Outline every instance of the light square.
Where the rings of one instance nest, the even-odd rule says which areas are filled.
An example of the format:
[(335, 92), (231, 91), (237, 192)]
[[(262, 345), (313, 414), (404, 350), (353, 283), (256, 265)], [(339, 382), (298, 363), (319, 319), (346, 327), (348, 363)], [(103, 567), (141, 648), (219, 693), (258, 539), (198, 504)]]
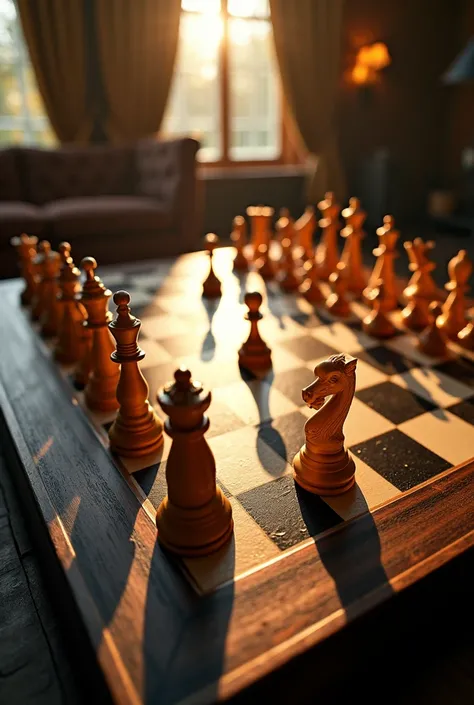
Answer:
[(399, 429), (422, 445), (454, 465), (459, 464), (474, 455), (474, 426), (465, 422), (458, 417), (442, 409), (438, 409), (423, 414), (400, 425)]
[[(157, 315), (159, 316), (143, 317), (141, 329), (145, 337), (155, 340), (165, 339), (176, 335), (182, 335), (187, 333), (195, 335), (197, 330), (187, 321), (179, 318), (166, 315)], [(140, 339), (140, 346), (143, 341)]]
[(408, 390), (441, 407), (446, 407), (472, 395), (472, 390), (465, 385), (449, 377), (441, 372), (430, 368), (423, 367), (421, 368), (413, 368), (401, 374), (392, 376), (391, 381)]
[(321, 326), (312, 331), (312, 336), (329, 345), (338, 351), (353, 354), (365, 349), (378, 346), (379, 342), (367, 335), (363, 332), (349, 327), (340, 322), (336, 322)]
[(158, 365), (172, 360), (172, 356), (158, 343), (153, 340), (147, 339), (139, 340), (139, 346), (145, 351), (145, 357), (139, 364), (140, 368), (144, 369)]
[(418, 337), (412, 334), (406, 334), (398, 336), (391, 340), (385, 343), (385, 346), (414, 361), (424, 366), (429, 367), (441, 361), (443, 359), (430, 357), (422, 353), (417, 347)]
[(268, 383), (255, 380), (246, 383), (240, 382), (216, 389), (213, 393), (215, 398), (225, 403), (248, 425), (255, 425), (294, 411), (298, 408), (280, 392)]

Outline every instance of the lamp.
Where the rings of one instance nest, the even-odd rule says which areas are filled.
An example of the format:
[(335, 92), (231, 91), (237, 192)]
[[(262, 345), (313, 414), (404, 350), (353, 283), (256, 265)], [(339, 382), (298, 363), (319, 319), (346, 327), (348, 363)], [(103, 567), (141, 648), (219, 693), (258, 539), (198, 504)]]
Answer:
[(360, 48), (356, 57), (356, 61), (351, 74), (353, 82), (360, 85), (364, 85), (374, 83), (378, 80), (378, 73), (391, 63), (391, 58), (386, 45), (382, 42), (376, 42), (372, 44), (363, 46)]

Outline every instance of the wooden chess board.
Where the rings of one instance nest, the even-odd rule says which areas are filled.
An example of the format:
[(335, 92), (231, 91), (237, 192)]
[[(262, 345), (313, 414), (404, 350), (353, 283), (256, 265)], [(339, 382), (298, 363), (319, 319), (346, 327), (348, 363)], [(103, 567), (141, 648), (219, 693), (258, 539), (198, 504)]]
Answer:
[[(201, 252), (177, 259), (98, 270), (110, 290), (126, 289), (131, 295), (132, 312), (143, 320), (139, 343), (147, 354), (141, 366), (157, 409), (156, 390), (171, 379), (177, 366), (184, 365), (212, 392), (208, 440), (216, 459), (218, 481), (232, 505), (236, 532), (230, 544), (209, 558), (177, 560), (165, 554), (156, 542), (155, 511), (166, 492), (165, 471), (170, 438), (158, 456), (137, 460), (112, 457), (108, 450), (107, 429), (113, 417), (89, 413), (69, 380), (70, 369), (59, 367), (18, 303), (19, 282), (1, 284), (7, 307), (0, 332), (9, 343), (0, 362), (2, 405), (6, 426), (108, 683), (117, 702), (151, 702), (158, 691), (163, 703), (212, 702), (219, 695), (242, 693), (251, 684), (342, 629), (346, 623), (371, 611), (471, 546), (474, 526), (474, 357), (452, 346), (446, 359), (431, 359), (418, 352), (414, 335), (403, 332), (383, 344), (363, 333), (359, 323), (366, 309), (354, 301), (350, 320), (338, 321), (294, 295), (285, 295), (253, 273), (238, 277), (232, 273), (230, 248), (215, 252), (215, 268), (224, 285), (222, 299), (204, 303), (200, 295), (208, 261)], [(311, 413), (302, 402), (301, 389), (312, 381), (315, 363), (340, 351), (358, 358), (356, 393), (345, 427), (346, 443), (356, 462), (356, 488), (338, 497), (320, 498), (295, 487), (290, 463), (304, 441), (304, 423)], [(273, 371), (261, 380), (240, 373), (236, 352), (248, 331), (242, 295), (253, 288), (265, 295), (260, 332), (272, 350)], [(202, 662), (188, 665), (205, 635), (211, 640)], [(192, 678), (179, 679), (182, 665), (191, 668)]]

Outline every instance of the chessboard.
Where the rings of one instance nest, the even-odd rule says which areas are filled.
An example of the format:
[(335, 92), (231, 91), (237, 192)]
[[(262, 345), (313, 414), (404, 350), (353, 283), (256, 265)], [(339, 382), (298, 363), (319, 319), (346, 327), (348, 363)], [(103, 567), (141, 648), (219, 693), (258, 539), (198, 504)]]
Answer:
[[(215, 457), (218, 483), (232, 505), (235, 532), (231, 543), (209, 557), (178, 559), (165, 555), (197, 595), (206, 597), (245, 581), (270, 568), (284, 569), (284, 561), (319, 547), (328, 571), (334, 558), (323, 549), (327, 538), (373, 515), (372, 529), (360, 541), (376, 542), (380, 572), (389, 588), (392, 578), (381, 557), (386, 547), (374, 528), (379, 510), (389, 510), (397, 520), (397, 506), (401, 498), (415, 499), (417, 489), (428, 488), (440, 497), (457, 467), (468, 468), (474, 452), (474, 356), (452, 344), (443, 359), (432, 359), (417, 350), (417, 335), (405, 331), (396, 313), (392, 316), (399, 332), (387, 342), (372, 338), (362, 331), (361, 320), (368, 310), (362, 302), (351, 302), (351, 316), (343, 321), (331, 316), (323, 306), (314, 307), (298, 295), (282, 293), (275, 282), (264, 282), (256, 272), (241, 274), (232, 271), (233, 248), (221, 247), (214, 252), (214, 268), (222, 283), (222, 297), (205, 301), (200, 294), (209, 264), (204, 252), (191, 253), (180, 258), (99, 268), (98, 272), (108, 289), (130, 292), (132, 313), (141, 319), (139, 344), (146, 354), (140, 366), (150, 389), (150, 401), (164, 419), (157, 401), (157, 390), (171, 380), (177, 367), (185, 367), (212, 393), (207, 439)], [(171, 445), (168, 436), (158, 455), (133, 460), (110, 455), (107, 432), (114, 416), (91, 413), (70, 381), (71, 370), (53, 361), (50, 344), (43, 340), (18, 302), (19, 282), (1, 284), (3, 300), (7, 302), (8, 320), (23, 320), (14, 333), (13, 349), (28, 349), (27, 362), (34, 367), (40, 357), (44, 383), (63, 410), (63, 418), (53, 417), (54, 399), (49, 397), (42, 422), (33, 413), (37, 389), (26, 372), (23, 384), (9, 380), (7, 354), (0, 365), (4, 393), (27, 437), (23, 453), (32, 457), (32, 473), (49, 473), (54, 492), (60, 492), (61, 476), (85, 472), (87, 464), (104, 464), (104, 452), (118, 476), (125, 480), (130, 497), (138, 499), (135, 528), (144, 520), (153, 528), (156, 510), (166, 493), (166, 464)], [(297, 487), (292, 476), (292, 459), (304, 442), (304, 423), (313, 413), (303, 402), (302, 389), (313, 381), (315, 364), (338, 352), (357, 359), (355, 396), (344, 427), (345, 442), (356, 463), (356, 486), (346, 494), (332, 497), (318, 497)], [(259, 377), (239, 369), (237, 350), (248, 334), (244, 300), (245, 291), (261, 291), (263, 299), (260, 333), (272, 351), (273, 370)], [(98, 474), (94, 490), (68, 494), (64, 511), (46, 518), (50, 532), (61, 531), (67, 539), (62, 563), (73, 562), (77, 552), (97, 551), (88, 545), (77, 548), (76, 518), (88, 500), (103, 518), (97, 504), (110, 490)], [(87, 441), (76, 448), (73, 466), (61, 445), (62, 469), (47, 462), (55, 448), (56, 432), (74, 439), (74, 429), (68, 426), (76, 416), (78, 425), (88, 424)], [(425, 550), (416, 529), (414, 539), (408, 526), (405, 540), (412, 536), (414, 555)], [(18, 388), (33, 401), (24, 400), (15, 412)], [(122, 523), (120, 509), (116, 502), (112, 511), (111, 520)], [(111, 526), (98, 529), (98, 537), (110, 536)], [(340, 606), (348, 609), (343, 592), (339, 591)], [(392, 550), (401, 555), (404, 549), (403, 543)], [(446, 546), (457, 537), (444, 536)]]

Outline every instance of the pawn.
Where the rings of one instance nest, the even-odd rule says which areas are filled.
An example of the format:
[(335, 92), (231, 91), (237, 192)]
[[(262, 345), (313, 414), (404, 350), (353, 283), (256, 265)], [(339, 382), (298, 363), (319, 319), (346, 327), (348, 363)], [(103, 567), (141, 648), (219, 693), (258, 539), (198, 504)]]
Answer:
[(255, 261), (255, 268), (256, 270), (264, 280), (272, 280), (275, 276), (275, 269), (273, 261), (270, 257), (268, 247), (269, 246), (265, 244), (260, 244), (257, 249), (257, 257)]
[(37, 281), (34, 260), (37, 254), (37, 248), (38, 238), (35, 236), (29, 236), (24, 233), (19, 236), (12, 238), (10, 242), (16, 248), (19, 260), (19, 264), (21, 275), (25, 282), (25, 287), (21, 293), (20, 298), (22, 306), (27, 306), (31, 304), (37, 291)]
[(58, 298), (59, 291), (58, 276), (61, 262), (59, 253), (52, 250), (49, 241), (43, 241), (42, 252), (38, 263), (41, 278), (38, 290), (38, 295), (41, 299), (40, 326), (40, 331), (41, 335), (48, 338), (56, 336), (58, 332), (62, 313), (62, 308)]
[(190, 557), (212, 555), (231, 539), (233, 532), (232, 506), (216, 482), (216, 468), (214, 456), (204, 436), (210, 425), (206, 412), (211, 402), (211, 393), (204, 390), (200, 383), (192, 381), (190, 370), (180, 368), (175, 373), (173, 382), (160, 389), (157, 396), (158, 402), (168, 417), (165, 423), (165, 431), (173, 440), (166, 466), (167, 495), (159, 506), (156, 515), (156, 522), (159, 543), (174, 554)]
[[(67, 257), (60, 274), (59, 279), (60, 292), (58, 298), (63, 311), (59, 327), (57, 340), (54, 349), (54, 357), (61, 363), (67, 365), (78, 363), (84, 353), (83, 344), (83, 323), (86, 318), (86, 312), (83, 306), (77, 299), (77, 295), (80, 290), (80, 270), (75, 266), (71, 257)], [(61, 253), (61, 244), (58, 249)]]
[(66, 264), (68, 259), (71, 255), (71, 246), (69, 242), (63, 241), (59, 244), (58, 249), (58, 251), (60, 256), (61, 262), (61, 267), (62, 267)]
[(288, 238), (284, 238), (281, 243), (282, 249), (282, 255), (281, 266), (277, 276), (277, 279), (281, 288), (286, 292), (291, 292), (296, 290), (300, 283), (295, 273), (295, 265), (293, 256), (292, 241)]
[(248, 339), (243, 344), (238, 352), (239, 360), (239, 365), (243, 368), (251, 372), (255, 372), (267, 370), (272, 367), (271, 350), (266, 344), (261, 337), (258, 328), (258, 322), (263, 317), (259, 310), (262, 303), (262, 295), (258, 292), (250, 292), (245, 295), (245, 303), (249, 310), (245, 317), (250, 323), (250, 331)]
[(384, 299), (384, 285), (381, 279), (373, 286), (368, 294), (368, 299), (372, 305), (372, 311), (363, 319), (362, 326), (364, 331), (372, 337), (381, 339), (393, 337), (396, 333), (396, 328), (383, 310), (382, 302)]
[(337, 265), (336, 270), (330, 275), (329, 280), (332, 290), (326, 302), (326, 306), (331, 313), (336, 316), (345, 318), (350, 316), (351, 312), (349, 303), (347, 299), (347, 281), (345, 268), (345, 264), (340, 261)]
[(314, 304), (322, 302), (324, 298), (320, 288), (318, 272), (316, 265), (313, 258), (312, 258), (303, 263), (303, 280), (299, 287), (299, 293), (310, 303)]
[(146, 356), (137, 343), (141, 321), (129, 312), (130, 295), (124, 291), (118, 291), (113, 295), (113, 300), (117, 307), (117, 318), (109, 324), (109, 329), (116, 341), (116, 351), (111, 354), (112, 361), (120, 364), (120, 376), (116, 392), (119, 408), (117, 416), (109, 430), (110, 450), (122, 457), (137, 457), (149, 455), (159, 450), (163, 443), (163, 424), (151, 406), (148, 399), (149, 387), (137, 363)]
[(244, 253), (244, 249), (247, 243), (246, 224), (244, 217), (239, 215), (234, 218), (233, 223), (233, 229), (231, 235), (231, 240), (236, 250), (236, 254), (233, 261), (233, 268), (238, 271), (247, 271), (249, 266), (247, 258)]
[(467, 325), (458, 333), (456, 342), (465, 349), (470, 351), (474, 351), (474, 320), (472, 320), (467, 323)]
[(418, 341), (418, 347), (421, 352), (431, 357), (438, 358), (444, 357), (447, 352), (447, 336), (444, 330), (439, 326), (438, 321), (442, 311), (441, 304), (437, 301), (433, 301), (429, 306), (429, 311), (431, 315), (431, 319), (429, 324), (426, 328), (420, 335)]
[(203, 284), (203, 290), (202, 295), (206, 298), (214, 299), (220, 297), (222, 292), (221, 289), (221, 283), (214, 271), (213, 266), (213, 258), (214, 250), (217, 246), (219, 242), (218, 236), (212, 233), (208, 233), (205, 238), (205, 244), (209, 257), (209, 272), (207, 277)]

